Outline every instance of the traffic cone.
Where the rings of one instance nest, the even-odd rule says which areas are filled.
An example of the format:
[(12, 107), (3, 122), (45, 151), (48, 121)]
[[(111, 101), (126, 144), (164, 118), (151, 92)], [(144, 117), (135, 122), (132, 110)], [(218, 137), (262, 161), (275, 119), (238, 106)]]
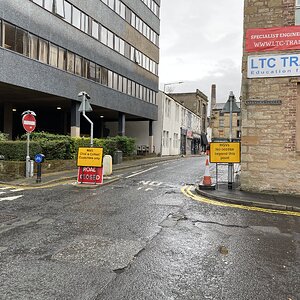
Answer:
[(203, 179), (203, 182), (202, 182), (204, 186), (211, 186), (212, 184), (211, 175), (210, 177), (209, 163), (208, 156), (206, 159), (206, 164), (205, 171)]
[(202, 181), (199, 185), (199, 189), (202, 190), (214, 190), (216, 186), (216, 185), (212, 183), (212, 179), (210, 175), (209, 162), (209, 150), (207, 150), (206, 154), (207, 154), (205, 166), (205, 171), (204, 176)]

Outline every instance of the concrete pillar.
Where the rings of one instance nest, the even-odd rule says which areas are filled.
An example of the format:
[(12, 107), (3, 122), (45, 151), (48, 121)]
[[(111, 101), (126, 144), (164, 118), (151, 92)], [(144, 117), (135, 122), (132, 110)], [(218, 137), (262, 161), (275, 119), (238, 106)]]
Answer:
[(100, 118), (100, 138), (103, 138), (104, 136), (104, 130), (105, 124), (103, 118)]
[[(8, 138), (11, 139), (12, 139), (13, 129), (13, 119), (12, 104), (8, 103), (5, 103), (4, 106), (4, 110), (3, 115), (4, 113), (3, 120), (4, 124), (3, 125), (3, 132), (6, 134), (8, 134)], [(22, 118), (20, 114), (20, 122), (22, 122)]]
[(125, 136), (125, 114), (120, 112), (119, 111), (118, 124), (118, 135), (121, 136)]
[(78, 111), (80, 104), (80, 102), (74, 101), (72, 101), (71, 108), (71, 137), (80, 137), (80, 112)]
[(153, 153), (154, 151), (153, 146), (154, 142), (153, 135), (153, 122), (151, 119), (149, 122), (149, 153)]

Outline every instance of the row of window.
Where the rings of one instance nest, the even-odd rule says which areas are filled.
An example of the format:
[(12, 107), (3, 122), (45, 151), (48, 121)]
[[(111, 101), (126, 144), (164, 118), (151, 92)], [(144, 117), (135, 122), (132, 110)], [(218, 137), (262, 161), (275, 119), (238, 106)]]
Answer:
[(156, 104), (156, 92), (145, 87), (104, 67), (84, 58), (83, 57), (30, 33), (24, 30), (6, 22), (0, 20), (0, 46), (41, 62), (50, 65), (54, 67), (82, 77), (129, 95), (151, 103)]
[(142, 2), (144, 2), (149, 9), (158, 17), (159, 17), (159, 6), (154, 2), (156, 1), (150, 0), (142, 0)]
[(180, 144), (179, 135), (178, 133), (174, 133), (173, 136), (173, 145), (172, 144), (172, 137), (169, 137), (170, 134), (169, 131), (163, 130), (162, 139), (162, 145), (164, 148), (168, 148), (172, 146), (175, 149), (179, 149)]
[(159, 42), (158, 34), (154, 31), (143, 21), (134, 13), (126, 6), (119, 0), (101, 0), (101, 1), (113, 10), (120, 16), (135, 28), (149, 40), (153, 43), (158, 46)]
[(154, 74), (158, 76), (158, 64), (147, 56), (138, 50), (116, 35), (108, 29), (78, 9), (67, 1), (63, 0), (30, 0), (33, 2), (41, 6), (51, 12), (62, 17), (65, 21), (74, 26), (80, 30), (93, 37), (105, 45), (116, 51), (122, 55), (136, 63), (140, 66)]

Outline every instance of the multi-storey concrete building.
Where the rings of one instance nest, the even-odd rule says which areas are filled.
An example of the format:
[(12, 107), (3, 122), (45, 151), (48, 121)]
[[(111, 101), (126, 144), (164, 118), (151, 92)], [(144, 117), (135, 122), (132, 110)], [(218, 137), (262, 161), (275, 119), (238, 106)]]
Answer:
[(242, 189), (247, 190), (294, 194), (300, 194), (300, 67), (300, 25), (300, 2), (295, 0), (281, 0), (267, 1), (245, 0), (244, 19), (244, 40), (242, 94), (242, 150), (241, 183)]
[(0, 5), (0, 117), (0, 131), (7, 133), (13, 138), (23, 133), (21, 121), (21, 112), (30, 109), (37, 114), (37, 130), (61, 133), (67, 133), (78, 137), (80, 133), (89, 134), (89, 124), (81, 118), (78, 109), (80, 102), (78, 92), (85, 91), (91, 96), (90, 101), (94, 111), (88, 114), (94, 123), (94, 136), (99, 137), (108, 134), (106, 123), (118, 121), (118, 134), (125, 135), (125, 121), (130, 120), (138, 121), (147, 120), (151, 129), (152, 123), (157, 117), (156, 97), (158, 89), (159, 37), (160, 25), (159, 14), (160, 0), (91, 0), (87, 1), (73, 0), (1, 0)]

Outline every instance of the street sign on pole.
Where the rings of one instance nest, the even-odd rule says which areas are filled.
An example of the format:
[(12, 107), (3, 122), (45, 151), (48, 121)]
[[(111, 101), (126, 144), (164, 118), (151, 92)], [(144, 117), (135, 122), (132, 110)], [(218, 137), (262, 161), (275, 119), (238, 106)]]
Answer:
[(84, 91), (83, 91), (78, 94), (78, 97), (82, 97), (82, 102), (78, 110), (80, 112), (82, 112), (84, 118), (91, 124), (90, 139), (90, 147), (93, 147), (93, 123), (86, 115), (86, 111), (92, 111), (92, 108), (88, 100), (91, 97)]
[(27, 145), (26, 164), (26, 176), (27, 178), (33, 176), (33, 169), (31, 165), (30, 158), (29, 143), (30, 145), (30, 133), (34, 131), (36, 127), (36, 121), (35, 116), (36, 116), (35, 112), (29, 110), (22, 112), (22, 121), (23, 127), (27, 133)]
[(26, 132), (30, 133), (34, 131), (36, 127), (36, 120), (34, 115), (30, 113), (25, 113), (22, 118), (22, 120), (23, 128), (24, 128)]

